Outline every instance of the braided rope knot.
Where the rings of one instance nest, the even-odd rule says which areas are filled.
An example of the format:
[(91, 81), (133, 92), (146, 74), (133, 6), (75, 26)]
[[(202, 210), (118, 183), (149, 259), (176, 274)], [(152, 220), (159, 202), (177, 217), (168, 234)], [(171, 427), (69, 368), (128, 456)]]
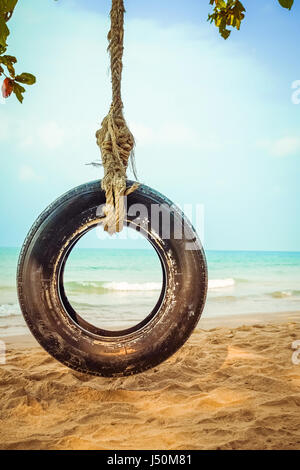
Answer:
[(125, 214), (125, 207), (124, 198), (138, 187), (138, 183), (126, 190), (126, 173), (129, 159), (132, 155), (134, 147), (134, 138), (127, 125), (123, 113), (123, 105), (121, 97), (121, 83), (123, 64), (122, 65), (124, 30), (124, 12), (125, 12), (123, 0), (112, 0), (111, 19), (111, 28), (108, 35), (109, 45), (108, 49), (111, 57), (112, 103), (108, 115), (103, 119), (101, 127), (96, 134), (97, 143), (100, 148), (104, 170), (104, 176), (101, 185), (106, 194), (106, 203), (103, 221), (104, 230), (111, 234), (119, 232), (123, 229)]

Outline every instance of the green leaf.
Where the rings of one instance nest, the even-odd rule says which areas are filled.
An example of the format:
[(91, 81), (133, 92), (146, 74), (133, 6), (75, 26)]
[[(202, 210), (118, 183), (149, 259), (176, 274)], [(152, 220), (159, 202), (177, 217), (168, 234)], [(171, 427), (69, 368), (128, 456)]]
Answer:
[(219, 8), (223, 9), (226, 8), (226, 2), (223, 0), (216, 0), (216, 7)]
[(229, 35), (230, 37), (231, 31), (226, 29), (227, 28), (220, 28), (220, 30), (219, 30), (221, 35), (225, 40), (228, 39)]
[(14, 86), (13, 91), (15, 94), (20, 103), (22, 103), (24, 98), (22, 94), (26, 92), (25, 88), (18, 84), (19, 83), (14, 82)]
[(22, 73), (21, 75), (17, 75), (15, 78), (16, 81), (21, 83), (29, 85), (33, 85), (36, 81), (36, 77), (33, 75), (29, 73)]
[(284, 8), (291, 10), (292, 6), (293, 6), (294, 0), (278, 0), (280, 5)]
[(0, 62), (5, 64), (6, 66), (6, 62), (9, 62), (13, 64), (17, 63), (17, 61), (16, 57), (8, 55), (3, 55), (5, 56), (0, 57)]
[(0, 11), (4, 13), (8, 13), (14, 10), (15, 7), (18, 1), (19, 0), (0, 0)]
[(12, 78), (16, 77), (15, 76), (15, 72), (14, 65), (17, 61), (18, 60), (14, 57), (9, 55), (3, 55), (5, 56), (0, 56), (0, 63), (1, 63), (6, 66)]
[(9, 30), (3, 17), (1, 15), (0, 18), (0, 46), (5, 48), (7, 45), (6, 40), (7, 42), (7, 38), (9, 35)]

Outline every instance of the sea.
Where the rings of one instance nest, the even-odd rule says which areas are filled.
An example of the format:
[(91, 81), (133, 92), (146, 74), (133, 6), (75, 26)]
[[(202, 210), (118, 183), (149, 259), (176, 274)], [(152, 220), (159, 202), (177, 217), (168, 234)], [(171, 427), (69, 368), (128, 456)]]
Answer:
[[(162, 284), (162, 274), (160, 262), (157, 255), (153, 249), (83, 248), (73, 249), (67, 262), (64, 277), (64, 283), (67, 296), (74, 309), (89, 322), (105, 329), (117, 330), (132, 326), (140, 321), (150, 313), (159, 298)], [(300, 252), (222, 251), (206, 251), (209, 277), (208, 296), (202, 317), (206, 318), (221, 317), (230, 315), (261, 314), (273, 314), (279, 312), (300, 312)], [(16, 269), (20, 248), (0, 248), (0, 336), (9, 336), (29, 333), (18, 303), (16, 289)]]

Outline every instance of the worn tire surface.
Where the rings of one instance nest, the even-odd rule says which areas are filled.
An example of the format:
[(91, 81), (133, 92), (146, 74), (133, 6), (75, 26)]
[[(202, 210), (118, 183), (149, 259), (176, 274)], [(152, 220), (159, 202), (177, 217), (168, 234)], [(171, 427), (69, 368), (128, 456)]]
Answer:
[[(56, 359), (71, 368), (84, 373), (108, 377), (130, 375), (144, 371), (161, 363), (181, 347), (191, 334), (201, 315), (206, 300), (207, 282), (207, 272), (205, 256), (199, 240), (192, 226), (176, 206), (162, 195), (149, 187), (142, 185), (127, 198), (127, 224), (136, 229), (138, 222), (140, 232), (145, 235), (158, 253), (162, 265), (163, 275), (163, 287), (158, 303), (145, 319), (134, 327), (117, 332), (100, 329), (88, 323), (76, 313), (68, 301), (63, 285), (63, 276), (64, 266), (68, 256), (77, 241), (89, 230), (99, 224), (99, 205), (105, 204), (105, 194), (100, 188), (100, 181), (93, 181), (73, 189), (52, 203), (40, 216), (31, 228), (22, 248), (19, 259), (17, 278), (19, 301), (25, 319), (32, 333), (43, 348)], [(130, 208), (134, 209), (136, 204), (144, 204), (149, 214), (147, 220), (139, 220), (136, 212), (130, 216)], [(166, 239), (162, 234), (162, 226), (165, 214), (169, 217), (171, 224), (170, 236)], [(161, 215), (158, 222), (151, 220), (151, 206), (157, 204), (161, 206)], [(174, 228), (185, 224), (184, 237), (178, 237)]]

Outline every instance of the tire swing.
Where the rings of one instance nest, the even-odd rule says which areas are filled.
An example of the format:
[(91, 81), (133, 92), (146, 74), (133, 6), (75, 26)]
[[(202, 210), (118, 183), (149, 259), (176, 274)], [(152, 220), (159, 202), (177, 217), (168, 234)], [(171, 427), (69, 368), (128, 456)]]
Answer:
[[(160, 364), (178, 350), (186, 341), (196, 326), (205, 304), (207, 287), (207, 272), (205, 256), (197, 234), (182, 212), (167, 198), (147, 186), (126, 180), (126, 171), (134, 143), (134, 139), (125, 122), (121, 97), (121, 83), (124, 25), (124, 0), (112, 0), (111, 19), (111, 29), (108, 36), (111, 61), (112, 89), (112, 104), (109, 112), (96, 135), (101, 152), (104, 171), (102, 182), (96, 181), (84, 184), (70, 191), (51, 204), (38, 218), (27, 235), (20, 254), (17, 277), (19, 301), (25, 319), (33, 335), (44, 349), (57, 360), (71, 368), (84, 373), (107, 377), (126, 376), (141, 372)], [(63, 278), (65, 264), (70, 253), (79, 239), (90, 230), (100, 224), (111, 234), (121, 231), (124, 225), (133, 228), (145, 236), (155, 249), (161, 262), (163, 277), (162, 290), (157, 304), (144, 320), (130, 328), (117, 331), (104, 330), (87, 322), (72, 307), (65, 293)], [(147, 217), (136, 214), (136, 205), (147, 209)], [(164, 220), (169, 220), (169, 232), (167, 237), (164, 233)], [(159, 208), (160, 217), (154, 217), (153, 205)]]

